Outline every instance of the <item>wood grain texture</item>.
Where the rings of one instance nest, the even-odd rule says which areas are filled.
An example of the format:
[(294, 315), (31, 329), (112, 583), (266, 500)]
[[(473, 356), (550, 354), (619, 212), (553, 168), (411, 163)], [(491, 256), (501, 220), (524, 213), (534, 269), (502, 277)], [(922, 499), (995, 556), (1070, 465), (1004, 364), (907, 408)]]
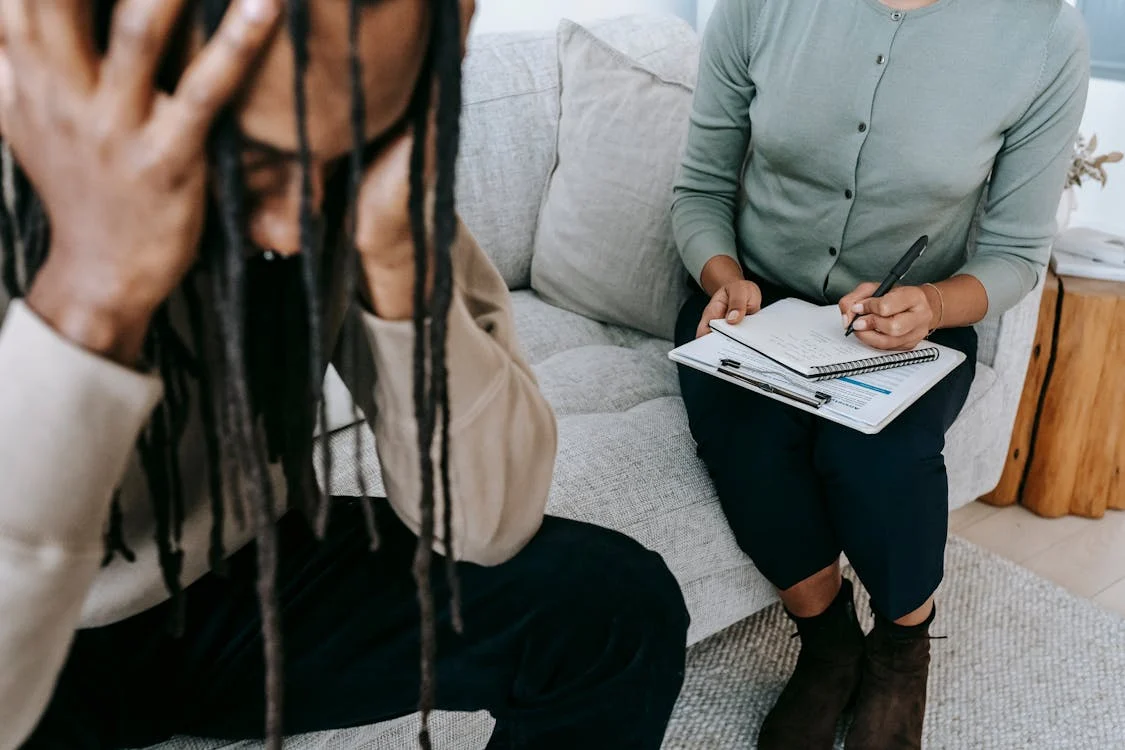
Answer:
[[(1120, 424), (1125, 416), (1125, 284), (1064, 277), (1061, 283), (1063, 301), (1056, 366), (1046, 392), (1022, 502), (1030, 511), (1051, 518), (1071, 514), (1093, 518), (1102, 518), (1107, 508), (1125, 505), (1125, 432)], [(1051, 326), (1054, 315), (1041, 315), (1040, 328)]]

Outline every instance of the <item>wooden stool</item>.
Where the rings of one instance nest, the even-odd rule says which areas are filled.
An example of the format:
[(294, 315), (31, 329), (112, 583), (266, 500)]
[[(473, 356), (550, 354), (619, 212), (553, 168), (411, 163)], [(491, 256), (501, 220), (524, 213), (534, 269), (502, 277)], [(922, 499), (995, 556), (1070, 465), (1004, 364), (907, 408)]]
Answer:
[(1100, 519), (1108, 508), (1125, 509), (1125, 283), (1068, 277), (1057, 278), (1052, 272), (1046, 281), (1035, 342), (1005, 470), (997, 488), (981, 500), (992, 505), (1008, 505), (1019, 502), (1040, 516), (1057, 517), (1070, 514)]

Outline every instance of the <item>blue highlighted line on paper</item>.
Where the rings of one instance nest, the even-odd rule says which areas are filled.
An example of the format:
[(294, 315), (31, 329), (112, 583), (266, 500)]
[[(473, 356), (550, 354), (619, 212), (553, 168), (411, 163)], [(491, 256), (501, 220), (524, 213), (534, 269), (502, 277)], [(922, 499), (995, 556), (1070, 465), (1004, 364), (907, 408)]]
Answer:
[(840, 378), (841, 381), (867, 389), (884, 395), (893, 395), (891, 391), (848, 377)]

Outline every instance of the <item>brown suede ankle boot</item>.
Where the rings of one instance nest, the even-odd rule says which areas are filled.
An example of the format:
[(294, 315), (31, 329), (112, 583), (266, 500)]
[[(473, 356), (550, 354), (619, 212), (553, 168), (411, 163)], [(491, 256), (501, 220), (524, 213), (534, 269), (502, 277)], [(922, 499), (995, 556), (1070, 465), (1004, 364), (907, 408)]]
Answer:
[(846, 578), (837, 598), (825, 613), (813, 618), (799, 618), (789, 615), (796, 624), (801, 641), (801, 648), (795, 670), (774, 707), (767, 716), (760, 730), (757, 747), (761, 750), (829, 750), (833, 748), (838, 720), (853, 697), (858, 685), (863, 662), (864, 638), (855, 610), (852, 585)]
[(936, 613), (936, 608), (926, 622), (916, 628), (902, 629), (877, 616), (875, 627), (867, 639), (863, 673), (853, 721), (846, 738), (846, 750), (920, 750), (926, 709), (931, 640), (928, 629)]

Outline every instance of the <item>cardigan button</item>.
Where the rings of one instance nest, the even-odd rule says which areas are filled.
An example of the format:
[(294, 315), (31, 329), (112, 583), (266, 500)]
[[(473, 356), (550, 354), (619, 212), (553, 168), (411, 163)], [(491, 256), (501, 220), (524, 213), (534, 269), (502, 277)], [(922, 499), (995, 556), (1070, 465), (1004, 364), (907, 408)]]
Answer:
[(882, 54), (878, 54), (876, 58), (876, 65), (883, 65), (886, 61), (886, 56)]
[(858, 127), (858, 132), (863, 133), (867, 131), (868, 126), (865, 122), (861, 122)]

